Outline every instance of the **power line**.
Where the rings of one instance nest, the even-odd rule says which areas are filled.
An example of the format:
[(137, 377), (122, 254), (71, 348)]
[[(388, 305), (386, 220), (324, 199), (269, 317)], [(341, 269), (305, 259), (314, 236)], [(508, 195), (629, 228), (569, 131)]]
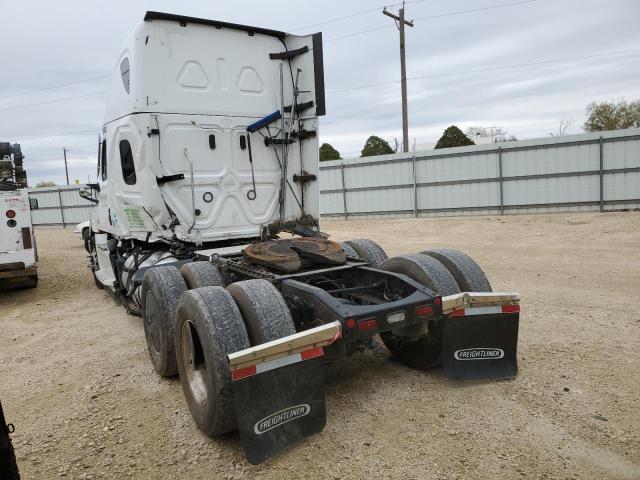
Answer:
[[(416, 18), (415, 20), (420, 20), (434, 18), (438, 18), (463, 14), (496, 9), (501, 8), (514, 6), (539, 1), (537, 0), (524, 0), (522, 1), (504, 4), (499, 4), (480, 8), (456, 11), (437, 15), (421, 17)], [(365, 30), (329, 39), (324, 42), (327, 43), (357, 36), (393, 27), (395, 25), (387, 25)]]
[(0, 99), (4, 99), (11, 98), (18, 96), (27, 95), (40, 92), (45, 91), (76, 85), (88, 82), (101, 79), (107, 78), (111, 75), (103, 75), (99, 76), (90, 78), (84, 80), (76, 81), (72, 82), (49, 87), (41, 88), (4, 96), (0, 96)]
[(352, 37), (361, 35), (372, 32), (390, 28), (394, 26), (395, 25), (386, 25), (384, 26), (378, 27), (357, 32), (338, 37), (331, 38), (324, 41), (324, 43), (327, 43), (341, 40)]
[[(378, 12), (382, 8), (389, 8), (402, 5), (404, 3), (400, 2), (400, 3), (381, 5), (375, 8), (370, 9), (357, 12), (339, 17), (337, 17), (324, 21), (299, 27), (294, 29), (290, 29), (291, 32), (302, 30), (308, 28), (319, 26), (355, 17), (374, 12)], [(407, 5), (427, 1), (425, 0), (411, 0), (404, 2), (406, 6)]]
[(26, 108), (48, 104), (60, 102), (97, 95), (106, 93), (108, 91), (100, 91), (86, 94), (67, 97), (46, 101), (35, 103), (3, 108), (0, 111), (5, 111)]
[(49, 138), (69, 136), (92, 133), (95, 134), (99, 131), (99, 128), (94, 128), (92, 129), (83, 130), (79, 131), (69, 132), (53, 134), (50, 134), (42, 136), (30, 137), (26, 137), (14, 136), (22, 143), (29, 141), (39, 140)]
[[(640, 49), (632, 49), (623, 51), (609, 52), (605, 53), (548, 60), (502, 66), (489, 67), (477, 69), (453, 72), (444, 72), (444, 73), (407, 77), (407, 80), (415, 80), (431, 78), (479, 73), (491, 71), (519, 68), (549, 64), (566, 62), (594, 58), (617, 55), (632, 54), (636, 54), (640, 53)], [(332, 94), (369, 88), (396, 83), (400, 83), (400, 80), (390, 80), (390, 81), (368, 84), (336, 90), (326, 92)]]
[(535, 2), (539, 0), (523, 0), (517, 2), (507, 3), (477, 8), (457, 11), (441, 14), (419, 17), (414, 19), (415, 21), (420, 20), (438, 18), (452, 16), (469, 13), (491, 10), (499, 8), (514, 6)]

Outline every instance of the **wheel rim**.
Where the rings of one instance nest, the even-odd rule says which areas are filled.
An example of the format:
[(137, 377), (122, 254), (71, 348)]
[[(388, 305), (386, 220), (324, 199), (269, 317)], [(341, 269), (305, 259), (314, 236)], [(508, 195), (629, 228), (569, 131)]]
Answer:
[(145, 322), (149, 338), (152, 346), (155, 352), (159, 352), (161, 343), (160, 322), (159, 318), (160, 314), (156, 300), (152, 292), (148, 292), (146, 296), (145, 305)]
[(186, 320), (183, 324), (181, 334), (182, 358), (182, 362), (191, 394), (194, 400), (198, 405), (203, 406), (207, 405), (208, 395), (205, 379), (206, 371), (206, 366), (202, 346), (195, 326), (190, 320)]

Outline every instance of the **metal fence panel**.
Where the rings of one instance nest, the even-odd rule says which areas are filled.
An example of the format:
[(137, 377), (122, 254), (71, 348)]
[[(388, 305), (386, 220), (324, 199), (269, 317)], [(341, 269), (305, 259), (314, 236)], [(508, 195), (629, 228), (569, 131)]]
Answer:
[(637, 199), (640, 182), (640, 172), (636, 172), (632, 173), (610, 174), (604, 177), (604, 201), (627, 200)]
[(531, 205), (550, 204), (593, 201), (597, 202), (599, 198), (599, 178), (595, 176), (584, 176), (580, 177), (561, 177), (511, 181), (505, 183), (505, 205)]
[(478, 155), (470, 156), (439, 158), (431, 158), (428, 156), (417, 154), (416, 171), (417, 183), (452, 181), (484, 178), (491, 177), (497, 177), (499, 173), (498, 171), (497, 154), (492, 152), (484, 154), (478, 151)]
[(326, 216), (349, 217), (393, 217), (467, 214), (549, 212), (624, 209), (640, 209), (640, 128), (626, 130), (547, 138), (401, 154), (323, 162), (320, 167), (321, 213)]
[(413, 200), (412, 191), (408, 189), (388, 190), (373, 191), (367, 190), (348, 192), (346, 196), (348, 212), (367, 212), (394, 211), (411, 209)]
[(343, 208), (342, 197), (342, 193), (330, 193), (322, 195), (322, 200), (320, 203), (320, 211), (321, 215), (340, 214), (344, 214)]
[(72, 186), (61, 186), (37, 188), (33, 188), (29, 190), (30, 197), (38, 200), (38, 209), (32, 211), (32, 218), (34, 226), (52, 226), (59, 227), (74, 226), (79, 223), (88, 220), (91, 212), (91, 204), (79, 196), (79, 190), (83, 187), (76, 185)]
[(334, 190), (342, 188), (340, 169), (334, 169), (332, 170), (325, 170), (323, 174), (320, 178), (320, 188), (323, 190)]
[(53, 209), (49, 210), (36, 210), (32, 211), (32, 219), (33, 225), (50, 225), (54, 226), (58, 225), (62, 225), (62, 220), (61, 211), (58, 209)]
[(453, 185), (435, 186), (418, 189), (418, 200), (419, 210), (434, 210), (461, 209), (494, 206), (499, 205), (497, 182), (476, 183)]
[(614, 169), (640, 167), (640, 148), (638, 140), (625, 140), (603, 144), (604, 169)]

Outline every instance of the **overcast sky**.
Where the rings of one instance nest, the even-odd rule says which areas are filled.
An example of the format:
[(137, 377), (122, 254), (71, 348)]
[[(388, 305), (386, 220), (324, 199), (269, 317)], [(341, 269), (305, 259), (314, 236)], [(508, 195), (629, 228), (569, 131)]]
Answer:
[[(321, 121), (321, 141), (333, 144), (344, 157), (357, 156), (367, 137), (373, 133), (389, 140), (401, 139), (400, 83), (388, 83), (399, 80), (398, 34), (392, 20), (381, 13), (384, 2), (375, 0), (325, 1), (189, 0), (174, 1), (0, 0), (0, 64), (0, 140), (22, 143), (31, 184), (44, 179), (64, 184), (62, 146), (69, 148), (70, 180), (95, 178), (97, 135), (103, 118), (105, 96), (106, 78), (31, 94), (22, 93), (109, 74), (126, 37), (149, 9), (302, 33), (323, 31), (327, 114)], [(581, 133), (585, 106), (592, 101), (640, 98), (640, 0), (422, 0), (407, 4), (407, 17), (416, 19), (414, 28), (407, 29), (407, 76), (423, 78), (408, 81), (410, 136), (420, 143), (435, 142), (447, 126), (500, 126), (520, 139), (546, 136), (557, 130), (562, 119), (574, 122), (567, 133)], [(369, 10), (375, 10), (313, 27), (318, 23)], [(31, 105), (80, 95), (87, 96), (66, 101)], [(444, 15), (472, 8), (479, 11)], [(540, 63), (587, 56), (592, 58)], [(368, 29), (373, 31), (342, 38)], [(516, 68), (497, 68), (534, 63)]]

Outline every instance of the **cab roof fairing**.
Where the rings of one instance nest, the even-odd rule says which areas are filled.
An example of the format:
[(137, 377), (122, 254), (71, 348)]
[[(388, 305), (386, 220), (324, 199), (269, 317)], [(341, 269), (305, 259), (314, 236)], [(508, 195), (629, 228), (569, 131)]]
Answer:
[[(148, 82), (148, 78), (156, 79), (165, 76), (166, 72), (161, 61), (169, 56), (158, 48), (151, 50), (147, 46), (162, 46), (166, 48), (167, 33), (175, 31), (171, 26), (188, 27), (190, 24), (213, 27), (215, 31), (244, 32), (250, 36), (262, 35), (279, 41), (274, 53), (286, 48), (284, 41), (288, 38), (292, 39), (313, 37), (313, 47), (319, 49), (319, 58), (315, 59), (317, 98), (317, 115), (324, 115), (324, 87), (321, 34), (298, 36), (279, 31), (212, 20), (149, 11), (145, 16), (145, 21), (137, 25), (125, 41), (112, 72), (105, 111), (104, 125), (128, 115), (136, 113), (175, 113), (213, 115), (227, 115), (232, 112), (222, 112), (210, 108), (194, 111), (175, 105), (167, 105), (166, 100), (170, 93), (164, 82)], [(120, 66), (125, 57), (129, 59), (130, 73), (130, 90), (128, 94), (124, 88)], [(233, 112), (236, 114), (261, 117), (255, 112)]]

